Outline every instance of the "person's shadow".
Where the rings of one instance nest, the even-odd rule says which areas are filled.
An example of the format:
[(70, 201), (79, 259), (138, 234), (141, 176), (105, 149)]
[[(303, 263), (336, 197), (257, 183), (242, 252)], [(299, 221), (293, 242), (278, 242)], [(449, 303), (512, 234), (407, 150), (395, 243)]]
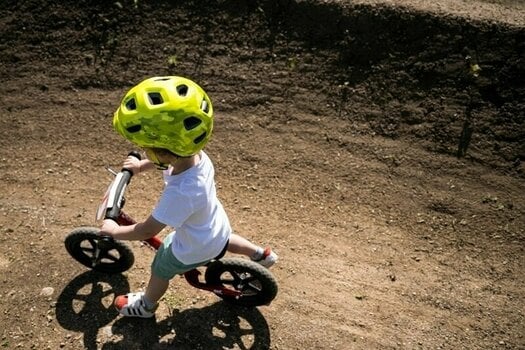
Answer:
[[(255, 308), (243, 308), (220, 301), (216, 303), (199, 309), (173, 310), (173, 315), (158, 322), (154, 319), (136, 319), (123, 317), (115, 321), (111, 327), (110, 337), (102, 346), (102, 350), (127, 349), (185, 349), (192, 350), (203, 349), (208, 350), (221, 349), (250, 349), (254, 350), (270, 348), (270, 334), (268, 324), (259, 310)], [(115, 296), (129, 292), (129, 285), (125, 277), (119, 274), (108, 275), (90, 271), (78, 276), (67, 285), (57, 300), (56, 313), (57, 320), (65, 329), (84, 332), (84, 348), (90, 350), (100, 348), (100, 344), (97, 345), (98, 330), (119, 316), (112, 303)]]

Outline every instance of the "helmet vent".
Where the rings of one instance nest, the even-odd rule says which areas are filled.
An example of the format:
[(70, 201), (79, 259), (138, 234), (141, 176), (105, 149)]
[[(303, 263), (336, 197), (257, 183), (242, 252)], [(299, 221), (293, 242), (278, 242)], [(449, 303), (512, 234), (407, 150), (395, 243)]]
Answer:
[(205, 100), (203, 100), (201, 104), (201, 109), (204, 113), (208, 113), (209, 111), (209, 105), (207, 101)]
[(184, 84), (180, 85), (179, 84), (176, 88), (178, 94), (183, 97), (187, 95), (188, 91), (188, 86)]
[(135, 133), (141, 130), (141, 125), (132, 125), (134, 126), (127, 127), (126, 130), (130, 133)]
[(203, 133), (195, 139), (193, 140), (194, 144), (198, 144), (204, 140), (206, 136), (206, 132)]
[(128, 110), (136, 110), (136, 103), (134, 98), (133, 98), (129, 99), (129, 100), (125, 102), (125, 105)]
[(186, 130), (191, 130), (195, 128), (203, 122), (198, 118), (193, 116), (192, 116), (185, 119), (184, 120), (184, 126)]
[(149, 93), (148, 94), (149, 102), (153, 105), (158, 105), (163, 103), (163, 100), (161, 94), (157, 92), (151, 92)]

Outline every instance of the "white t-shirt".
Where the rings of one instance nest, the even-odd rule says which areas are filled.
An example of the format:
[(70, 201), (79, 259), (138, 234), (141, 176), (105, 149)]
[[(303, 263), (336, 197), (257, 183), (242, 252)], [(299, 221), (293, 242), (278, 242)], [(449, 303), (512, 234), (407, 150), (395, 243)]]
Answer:
[(171, 175), (171, 167), (164, 171), (165, 188), (152, 214), (156, 220), (174, 228), (175, 232), (172, 242), (172, 252), (178, 260), (185, 264), (193, 264), (209, 260), (219, 255), (229, 239), (231, 232), (231, 227), (227, 216), (222, 205), (217, 197), (214, 176), (214, 167), (209, 157), (201, 150), (199, 163), (179, 174)]

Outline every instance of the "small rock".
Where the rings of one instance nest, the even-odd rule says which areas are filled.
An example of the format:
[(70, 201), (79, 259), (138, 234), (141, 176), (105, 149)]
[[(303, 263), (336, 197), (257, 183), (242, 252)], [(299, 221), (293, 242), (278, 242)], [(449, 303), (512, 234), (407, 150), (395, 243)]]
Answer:
[(51, 296), (54, 292), (54, 288), (50, 287), (46, 287), (41, 290), (40, 295), (47, 296)]

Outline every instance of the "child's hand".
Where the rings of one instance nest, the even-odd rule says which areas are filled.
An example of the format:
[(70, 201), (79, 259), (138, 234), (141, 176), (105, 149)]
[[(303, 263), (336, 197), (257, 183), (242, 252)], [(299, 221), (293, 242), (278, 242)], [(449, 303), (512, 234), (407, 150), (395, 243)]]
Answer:
[(99, 234), (105, 236), (113, 236), (116, 230), (119, 226), (114, 220), (109, 219), (105, 219), (103, 222), (103, 224), (100, 229)]
[(124, 162), (123, 164), (123, 168), (130, 170), (135, 175), (141, 172), (141, 161), (135, 157), (133, 156), (128, 156)]

